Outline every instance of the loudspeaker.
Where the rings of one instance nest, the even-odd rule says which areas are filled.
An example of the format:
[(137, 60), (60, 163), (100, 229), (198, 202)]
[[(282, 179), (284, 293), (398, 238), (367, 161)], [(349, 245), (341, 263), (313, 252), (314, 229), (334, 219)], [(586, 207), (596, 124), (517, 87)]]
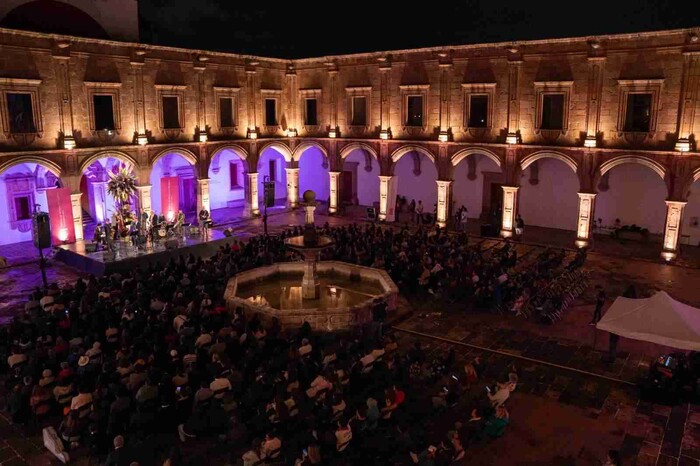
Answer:
[(368, 219), (375, 220), (377, 217), (376, 213), (376, 209), (373, 207), (369, 207), (367, 208), (366, 209), (366, 214)]
[(85, 243), (85, 252), (87, 253), (91, 253), (96, 252), (97, 248), (97, 244), (95, 243)]
[(38, 212), (32, 217), (33, 239), (35, 247), (42, 249), (51, 247), (51, 233), (48, 213), (42, 212)]
[(175, 239), (169, 239), (164, 242), (166, 249), (176, 249), (178, 246), (178, 241)]
[(275, 182), (264, 182), (264, 207), (273, 207), (275, 199)]

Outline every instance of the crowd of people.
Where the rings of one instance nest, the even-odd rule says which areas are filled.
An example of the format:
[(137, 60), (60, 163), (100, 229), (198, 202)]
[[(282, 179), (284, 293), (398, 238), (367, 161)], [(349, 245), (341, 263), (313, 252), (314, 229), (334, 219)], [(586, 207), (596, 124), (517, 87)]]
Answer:
[[(53, 424), (66, 448), (86, 447), (109, 465), (153, 464), (165, 460), (170, 466), (183, 462), (182, 446), (208, 440), (226, 445), (232, 464), (418, 464), (422, 466), (460, 463), (470, 445), (502, 436), (509, 421), (508, 400), (519, 380), (514, 366), (502, 374), (490, 374), (492, 385), (484, 391), (485, 367), (479, 358), (459, 368), (454, 353), (430, 361), (419, 342), (401, 352), (393, 335), (384, 333), (379, 321), (346, 336), (314, 334), (308, 325), (287, 333), (276, 323), (266, 327), (257, 318), (226, 308), (222, 295), (229, 277), (240, 271), (274, 262), (298, 259), (284, 244), (284, 238), (302, 233), (297, 227), (277, 236), (254, 237), (245, 242), (233, 239), (208, 260), (190, 256), (112, 276), (82, 278), (73, 284), (32, 291), (25, 308), (9, 326), (0, 329), (0, 345), (8, 408), (14, 422), (29, 429)], [(334, 259), (386, 269), (403, 292), (432, 294), (454, 302), (460, 300), (488, 308), (518, 287), (510, 277), (518, 255), (509, 244), (492, 252), (469, 246), (467, 235), (448, 235), (439, 229), (434, 231), (383, 228), (373, 225), (330, 228), (327, 224), (319, 230), (336, 241), (327, 254)], [(459, 414), (452, 429), (426, 421), (446, 411)]]

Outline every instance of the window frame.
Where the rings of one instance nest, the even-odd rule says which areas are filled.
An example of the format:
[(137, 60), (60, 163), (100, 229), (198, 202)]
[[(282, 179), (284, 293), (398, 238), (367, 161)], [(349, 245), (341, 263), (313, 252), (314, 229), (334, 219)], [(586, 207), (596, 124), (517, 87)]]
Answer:
[[(660, 102), (660, 97), (664, 79), (661, 78), (657, 79), (618, 79), (619, 94), (618, 111), (617, 131), (619, 136), (623, 136), (626, 134), (645, 134), (651, 136), (656, 132)], [(647, 132), (642, 132), (626, 131), (625, 127), (627, 112), (628, 94), (652, 94), (651, 103), (649, 129)]]
[[(302, 127), (308, 132), (314, 132), (319, 130), (321, 126), (322, 116), (322, 89), (310, 88), (308, 89), (300, 89), (299, 92), (300, 98), (303, 102), (302, 113)], [(312, 124), (308, 122), (307, 107), (306, 100), (316, 100), (316, 123)]]
[[(261, 97), (262, 110), (261, 114), (263, 119), (263, 125), (264, 131), (262, 132), (269, 134), (278, 132), (282, 126), (280, 122), (281, 118), (282, 90), (278, 89), (260, 89)], [(275, 100), (275, 124), (269, 126), (267, 119), (267, 115), (266, 100)]]
[[(536, 105), (535, 124), (535, 134), (543, 134), (543, 132), (550, 134), (566, 134), (569, 128), (571, 93), (574, 81), (537, 81), (534, 83), (535, 89)], [(544, 96), (554, 94), (563, 95), (562, 122), (562, 129), (556, 129), (542, 128)]]
[[(10, 138), (14, 135), (27, 134), (31, 134), (41, 138), (43, 134), (43, 126), (39, 88), (43, 80), (32, 79), (10, 78), (0, 78), (0, 114), (2, 126), (2, 130), (6, 138)], [(13, 133), (11, 129), (9, 112), (7, 94), (29, 94), (31, 99), (32, 109), (32, 115), (34, 122), (35, 131), (31, 133)]]
[[(180, 133), (184, 131), (185, 125), (184, 120), (185, 116), (184, 107), (184, 94), (187, 87), (186, 85), (157, 85), (155, 87), (157, 91), (157, 99), (159, 123), (159, 130), (163, 133), (170, 133), (171, 136), (179, 131)], [(173, 97), (177, 98), (178, 106), (178, 116), (179, 128), (165, 128), (164, 123), (163, 97)]]
[[(654, 99), (653, 94), (646, 92), (630, 92), (626, 94), (624, 103), (625, 107), (625, 119), (623, 123), (623, 132), (633, 132), (646, 133), (650, 132), (653, 109), (653, 101)], [(628, 129), (627, 125), (630, 114), (629, 115), (630, 99), (634, 96), (643, 96), (649, 96), (649, 119), (646, 130), (641, 131), (634, 129)]]
[[(493, 125), (494, 100), (497, 82), (474, 82), (472, 83), (461, 83), (463, 98), (463, 115), (462, 119), (463, 131), (467, 132), (471, 130), (480, 131), (488, 131), (492, 129)], [(485, 127), (470, 127), (469, 123), (471, 99), (472, 95), (487, 95), (487, 123)]]
[[(236, 191), (242, 189), (243, 185), (241, 181), (242, 170), (240, 168), (240, 163), (233, 160), (229, 160), (229, 183), (230, 191)], [(235, 185), (231, 183), (232, 179), (233, 167), (235, 167), (235, 177), (236, 183)]]
[(112, 106), (114, 125), (114, 130), (118, 135), (122, 128), (121, 121), (120, 96), (120, 90), (123, 83), (115, 82), (93, 82), (89, 81), (83, 83), (86, 89), (86, 93), (88, 106), (88, 116), (90, 132), (94, 135), (104, 130), (96, 127), (96, 122), (94, 104), (94, 97), (101, 95), (108, 95), (112, 97)]
[[(540, 123), (539, 128), (540, 130), (557, 131), (563, 131), (565, 128), (564, 122), (566, 110), (565, 111), (566, 103), (566, 96), (564, 93), (556, 92), (546, 92), (541, 94), (541, 104)], [(551, 127), (544, 127), (544, 122), (545, 110), (544, 103), (550, 98), (555, 96), (560, 96), (562, 101), (561, 113), (560, 117), (561, 121), (561, 127), (557, 128)]]
[[(347, 101), (346, 112), (346, 126), (349, 128), (350, 132), (363, 133), (367, 131), (371, 126), (372, 122), (371, 107), (371, 102), (372, 86), (350, 86), (345, 88)], [(366, 119), (365, 124), (357, 125), (353, 123), (354, 112), (353, 107), (354, 104), (353, 99), (357, 97), (360, 98), (365, 98), (365, 115)]]
[[(218, 130), (222, 132), (229, 132), (238, 130), (239, 114), (239, 99), (240, 87), (234, 87), (214, 86), (216, 113), (216, 121)], [(232, 110), (233, 126), (223, 126), (221, 119), (221, 104), (220, 100), (224, 98), (230, 98), (232, 101)]]
[[(399, 86), (401, 93), (402, 100), (401, 119), (402, 117), (401, 125), (405, 131), (411, 132), (412, 131), (425, 131), (429, 125), (428, 91), (431, 85), (427, 84), (423, 84), (421, 85), (403, 85)], [(408, 101), (409, 97), (422, 97), (422, 118), (421, 125), (408, 125)]]

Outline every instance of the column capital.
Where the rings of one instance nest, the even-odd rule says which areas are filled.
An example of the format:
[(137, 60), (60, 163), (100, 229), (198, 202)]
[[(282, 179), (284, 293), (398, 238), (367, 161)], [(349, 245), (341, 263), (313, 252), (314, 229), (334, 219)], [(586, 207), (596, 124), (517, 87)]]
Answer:
[(395, 176), (393, 175), (378, 175), (378, 178), (381, 180), (383, 180), (387, 181), (393, 178)]
[(666, 200), (665, 202), (667, 206), (672, 207), (684, 208), (687, 203), (687, 201), (673, 200)]
[(502, 184), (502, 189), (506, 192), (516, 192), (518, 191), (520, 187), (519, 186), (503, 185)]
[(152, 185), (150, 184), (146, 184), (148, 185), (138, 185), (135, 187), (137, 191), (144, 191), (150, 189), (152, 189)]
[(452, 182), (453, 184), (453, 180), (436, 180), (436, 182), (438, 185), (439, 186), (449, 186)]
[(597, 194), (598, 193), (582, 192), (577, 192), (577, 194), (581, 199), (586, 198), (595, 198)]

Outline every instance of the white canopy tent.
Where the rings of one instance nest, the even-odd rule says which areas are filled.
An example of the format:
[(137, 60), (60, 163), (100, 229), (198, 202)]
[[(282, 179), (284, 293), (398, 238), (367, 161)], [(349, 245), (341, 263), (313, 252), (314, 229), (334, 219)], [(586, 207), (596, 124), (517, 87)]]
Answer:
[(700, 309), (684, 304), (675, 300), (664, 291), (660, 291), (651, 297), (644, 299), (633, 299), (618, 297), (597, 325), (597, 328), (627, 338), (651, 342), (679, 349), (700, 351)]

